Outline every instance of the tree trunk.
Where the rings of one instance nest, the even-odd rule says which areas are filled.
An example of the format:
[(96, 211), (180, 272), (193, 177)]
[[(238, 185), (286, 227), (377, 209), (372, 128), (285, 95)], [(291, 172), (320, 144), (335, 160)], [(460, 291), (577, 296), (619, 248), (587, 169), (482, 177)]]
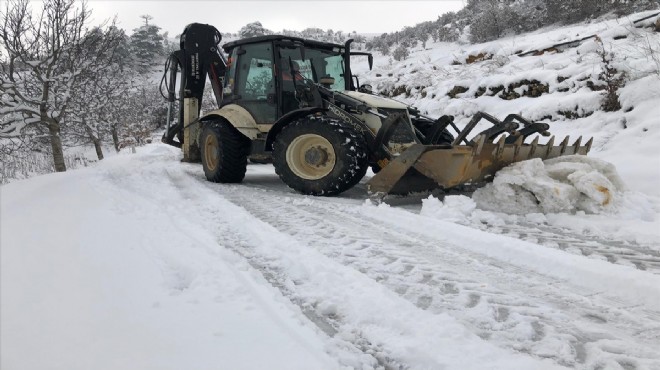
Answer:
[(93, 130), (86, 124), (84, 118), (83, 120), (83, 124), (86, 132), (89, 138), (92, 142), (94, 144), (97, 156), (99, 160), (103, 160), (104, 156), (103, 155), (101, 144), (101, 140), (96, 136), (94, 134)]
[(51, 120), (48, 124), (50, 143), (51, 145), (55, 171), (60, 172), (66, 172), (66, 167), (63, 154), (63, 150), (62, 143), (60, 135), (60, 129), (58, 121)]
[(102, 151), (101, 142), (99, 139), (93, 139), (93, 141), (98, 159), (101, 160), (105, 159)]
[(118, 152), (120, 151), (118, 135), (117, 128), (113, 126), (111, 132), (112, 132), (112, 136), (113, 142), (116, 152)]

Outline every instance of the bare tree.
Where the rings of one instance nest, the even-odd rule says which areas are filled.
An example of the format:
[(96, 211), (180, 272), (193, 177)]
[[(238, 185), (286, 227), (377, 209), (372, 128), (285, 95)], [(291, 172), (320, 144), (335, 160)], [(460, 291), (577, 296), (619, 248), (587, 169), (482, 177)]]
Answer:
[(19, 132), (29, 129), (45, 131), (51, 147), (55, 170), (59, 172), (66, 170), (63, 152), (61, 132), (62, 122), (69, 110), (74, 95), (73, 90), (79, 78), (99, 67), (104, 62), (104, 56), (93, 51), (104, 49), (108, 45), (99, 45), (91, 51), (86, 43), (87, 31), (85, 27), (91, 15), (84, 1), (77, 7), (75, 0), (44, 0), (41, 11), (34, 15), (27, 0), (9, 0), (0, 14), (0, 41), (7, 54), (0, 61), (0, 113), (9, 114), (14, 118), (0, 127), (0, 132)]
[(112, 26), (104, 31), (97, 28), (88, 33), (83, 43), (88, 53), (93, 53), (101, 63), (97, 63), (97, 67), (93, 71), (89, 70), (80, 74), (72, 90), (72, 98), (63, 126), (64, 136), (75, 144), (93, 144), (99, 160), (103, 160), (102, 142), (103, 138), (110, 130), (111, 122), (121, 117), (113, 108), (127, 91), (125, 85), (132, 74), (124, 71), (121, 53), (117, 53), (118, 47), (124, 39), (124, 31)]

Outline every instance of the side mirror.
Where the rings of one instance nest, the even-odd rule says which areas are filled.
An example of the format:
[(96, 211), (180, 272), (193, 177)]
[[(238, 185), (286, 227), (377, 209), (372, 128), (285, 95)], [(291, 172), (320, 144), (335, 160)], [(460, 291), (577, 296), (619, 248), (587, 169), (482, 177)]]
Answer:
[(367, 56), (368, 60), (369, 68), (371, 71), (373, 67), (373, 63), (374, 59), (372, 54), (367, 52), (362, 52), (359, 51), (355, 52), (351, 52), (350, 55), (363, 56)]

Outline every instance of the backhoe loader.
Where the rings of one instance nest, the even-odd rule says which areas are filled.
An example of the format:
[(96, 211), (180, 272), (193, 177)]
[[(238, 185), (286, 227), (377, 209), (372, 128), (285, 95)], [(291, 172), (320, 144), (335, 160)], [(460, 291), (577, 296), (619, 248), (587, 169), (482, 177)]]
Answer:
[[(568, 136), (556, 147), (552, 136), (546, 144), (539, 144), (539, 135), (549, 136), (549, 124), (530, 121), (513, 113), (501, 121), (485, 113), (479, 112), (460, 130), (449, 115), (434, 119), (423, 115), (416, 109), (396, 101), (373, 94), (369, 85), (360, 85), (358, 77), (351, 74), (351, 56), (366, 56), (370, 69), (374, 61), (370, 53), (350, 51), (351, 39), (342, 45), (279, 35), (260, 36), (229, 42), (222, 46), (227, 58), (220, 50), (221, 35), (214, 26), (195, 23), (186, 26), (180, 40), (180, 48), (168, 58), (162, 83), (167, 87), (168, 111), (173, 112), (178, 99), (179, 111), (177, 122), (170, 125), (170, 113), (163, 142), (183, 148), (184, 161), (201, 162), (208, 181), (227, 183), (241, 182), (245, 176), (248, 156), (271, 156), (276, 173), (289, 187), (303, 194), (320, 195), (336, 195), (356, 185), (371, 167), (375, 175), (366, 183), (370, 194), (399, 194), (485, 182), (492, 178), (496, 171), (514, 162), (535, 158), (544, 159), (573, 154), (588, 154), (593, 140), (582, 145), (580, 139), (570, 145)], [(218, 109), (200, 115), (201, 102), (207, 77), (212, 86)], [(476, 134), (471, 134), (478, 123), (484, 120), (492, 125)], [(177, 82), (177, 71), (181, 71), (181, 81)], [(534, 137), (530, 143), (524, 143), (527, 137)]]

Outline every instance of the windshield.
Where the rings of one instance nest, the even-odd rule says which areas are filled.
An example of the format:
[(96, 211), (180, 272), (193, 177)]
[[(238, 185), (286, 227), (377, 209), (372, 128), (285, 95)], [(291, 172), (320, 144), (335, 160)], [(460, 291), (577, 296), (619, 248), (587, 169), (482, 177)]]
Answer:
[(333, 90), (345, 90), (344, 64), (343, 57), (340, 50), (316, 49), (305, 48), (305, 60), (303, 61), (299, 48), (282, 48), (280, 53), (282, 69), (286, 71), (290, 69), (289, 61), (291, 61), (295, 69), (299, 69), (300, 74), (305, 78), (318, 82), (320, 78), (328, 76), (334, 78), (334, 83), (329, 87)]

